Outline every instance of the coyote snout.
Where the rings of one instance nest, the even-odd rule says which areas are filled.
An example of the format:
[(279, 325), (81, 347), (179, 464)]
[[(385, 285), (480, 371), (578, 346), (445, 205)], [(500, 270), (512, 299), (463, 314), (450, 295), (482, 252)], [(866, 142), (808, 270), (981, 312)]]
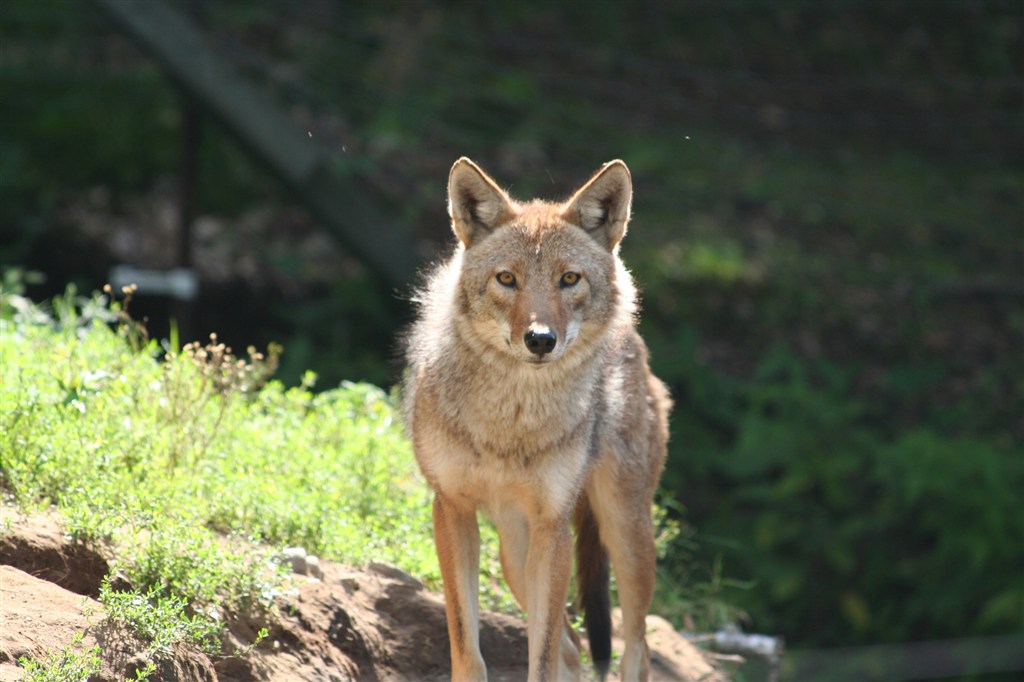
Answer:
[(524, 341), (526, 348), (540, 359), (552, 351), (556, 346), (558, 338), (556, 333), (545, 325), (533, 324), (527, 331), (524, 336)]
[(609, 561), (615, 572), (623, 616), (622, 680), (647, 680), (649, 668), (644, 623), (654, 590), (655, 556), (651, 503), (665, 457), (669, 400), (665, 387), (648, 370), (646, 347), (635, 329), (635, 289), (617, 253), (630, 215), (631, 178), (622, 161), (609, 162), (566, 203), (516, 202), (470, 160), (459, 159), (449, 176), (449, 211), (459, 243), (452, 258), (437, 269), (419, 296), (420, 315), (409, 336), (403, 404), (418, 463), (435, 493), (433, 509), (434, 532), (444, 585), (453, 680), (486, 680), (478, 633), (479, 536), (476, 514), (482, 508), (499, 528), (501, 565), (512, 594), (528, 615), (529, 680), (564, 680), (580, 678), (580, 642), (564, 613), (573, 559), (574, 524), (578, 592), (595, 667), (603, 680), (611, 659)]

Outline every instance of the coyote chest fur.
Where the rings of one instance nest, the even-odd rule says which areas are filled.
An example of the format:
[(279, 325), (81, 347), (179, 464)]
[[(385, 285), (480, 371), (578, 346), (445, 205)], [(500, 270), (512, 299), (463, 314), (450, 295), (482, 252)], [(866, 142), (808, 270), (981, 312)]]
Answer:
[(419, 466), (434, 491), (434, 532), (445, 590), (453, 679), (487, 679), (479, 643), (477, 602), (479, 550), (476, 510), (484, 510), (498, 526), (503, 570), (512, 593), (528, 615), (530, 680), (579, 678), (579, 641), (564, 612), (572, 566), (574, 524), (578, 589), (595, 666), (603, 679), (610, 661), (609, 560), (616, 573), (624, 619), (623, 679), (647, 679), (648, 664), (644, 622), (653, 593), (655, 565), (651, 502), (664, 463), (670, 402), (664, 386), (649, 372), (646, 349), (635, 329), (635, 288), (617, 253), (629, 219), (632, 181), (622, 161), (609, 162), (566, 203), (516, 202), (468, 158), (457, 161), (449, 176), (449, 210), (458, 244), (453, 257), (436, 269), (419, 295), (420, 314), (408, 337), (404, 411)]

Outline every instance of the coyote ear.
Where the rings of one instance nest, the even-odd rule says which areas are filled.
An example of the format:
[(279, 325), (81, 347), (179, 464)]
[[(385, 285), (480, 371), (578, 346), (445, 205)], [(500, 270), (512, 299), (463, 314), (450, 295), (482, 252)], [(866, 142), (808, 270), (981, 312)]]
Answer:
[(476, 240), (481, 238), (512, 217), (515, 212), (511, 201), (505, 192), (485, 173), (474, 162), (463, 156), (453, 166), (450, 172), (448, 188), (448, 208), (452, 223), (452, 229), (460, 241), (468, 247)]
[(624, 162), (617, 160), (605, 164), (565, 205), (563, 217), (566, 221), (580, 226), (606, 248), (613, 249), (621, 240), (625, 234), (627, 225), (629, 219), (632, 193), (630, 172)]

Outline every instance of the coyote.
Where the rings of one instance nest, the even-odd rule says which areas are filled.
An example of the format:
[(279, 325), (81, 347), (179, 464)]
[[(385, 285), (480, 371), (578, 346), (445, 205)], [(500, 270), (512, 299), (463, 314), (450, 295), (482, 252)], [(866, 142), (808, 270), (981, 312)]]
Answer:
[(418, 463), (435, 494), (433, 505), (434, 534), (444, 586), (453, 680), (485, 680), (487, 675), (478, 637), (479, 534), (476, 513), (482, 508), (498, 527), (503, 576), (528, 618), (529, 680), (580, 679), (580, 644), (565, 610), (573, 561), (571, 521), (575, 524), (577, 589), (595, 667), (604, 680), (611, 658), (609, 559), (617, 577), (625, 643), (620, 672), (623, 680), (647, 680), (649, 663), (644, 627), (655, 584), (655, 545), (650, 505), (666, 457), (667, 419), (671, 404), (666, 387), (649, 371), (647, 350), (636, 330), (636, 289), (617, 252), (630, 216), (631, 176), (623, 161), (608, 162), (565, 203), (515, 202), (471, 160), (461, 157), (450, 170), (447, 205), (458, 244), (452, 257), (438, 267), (418, 294), (419, 316), (406, 338), (407, 370), (403, 393), (404, 412)]

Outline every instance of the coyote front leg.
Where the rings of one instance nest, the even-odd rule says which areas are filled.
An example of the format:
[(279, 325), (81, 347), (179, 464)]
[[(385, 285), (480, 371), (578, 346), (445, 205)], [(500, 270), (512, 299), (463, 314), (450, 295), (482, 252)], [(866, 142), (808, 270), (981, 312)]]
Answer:
[[(498, 529), (501, 545), (501, 561), (505, 578), (516, 600), (532, 621), (527, 597), (531, 583), (526, 577), (531, 535), (526, 517), (518, 511), (506, 511), (493, 517)], [(552, 612), (552, 618), (560, 618), (563, 622), (561, 640), (561, 660), (557, 679), (566, 681), (579, 680), (581, 672), (580, 653), (580, 643), (572, 628), (562, 605), (558, 605), (557, 610)]]
[(475, 509), (468, 506), (460, 506), (440, 493), (436, 493), (433, 506), (434, 535), (443, 580), (447, 621), (450, 641), (453, 681), (484, 681), (488, 678), (479, 645), (479, 608), (478, 604), (480, 539)]
[(579, 678), (578, 662), (574, 671), (568, 668), (562, 654), (565, 631), (565, 603), (567, 598), (572, 562), (572, 539), (567, 519), (532, 519), (530, 523), (530, 538), (526, 561), (526, 590), (529, 649), (529, 682), (535, 682)]

